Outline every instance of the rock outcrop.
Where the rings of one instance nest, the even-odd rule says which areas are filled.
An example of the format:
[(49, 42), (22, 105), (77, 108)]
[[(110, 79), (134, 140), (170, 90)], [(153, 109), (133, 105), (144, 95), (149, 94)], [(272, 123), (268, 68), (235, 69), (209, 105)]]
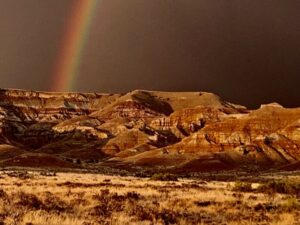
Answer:
[(176, 171), (199, 171), (240, 168), (298, 168), (300, 159), (300, 108), (287, 109), (276, 103), (262, 105), (258, 110), (249, 110), (243, 106), (232, 104), (211, 93), (199, 92), (178, 93), (174, 92), (158, 92), (139, 90), (124, 94), (70, 93), (52, 93), (17, 90), (0, 90), (0, 166), (23, 166), (40, 166), (55, 166), (56, 162), (58, 167), (97, 167), (105, 164), (112, 166), (116, 165), (139, 166), (170, 169)]

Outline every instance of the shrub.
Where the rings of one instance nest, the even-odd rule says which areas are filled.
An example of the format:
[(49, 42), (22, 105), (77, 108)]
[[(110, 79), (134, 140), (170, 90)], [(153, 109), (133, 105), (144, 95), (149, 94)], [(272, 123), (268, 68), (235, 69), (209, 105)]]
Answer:
[(13, 177), (18, 178), (22, 180), (31, 179), (33, 178), (33, 175), (28, 173), (27, 171), (15, 171), (6, 173), (9, 177)]
[(281, 205), (282, 209), (287, 211), (300, 210), (300, 201), (297, 199), (293, 197), (290, 198), (289, 197), (285, 203)]
[(265, 204), (261, 203), (258, 203), (258, 204), (254, 206), (254, 210), (257, 211), (269, 211), (267, 212), (273, 211), (277, 209), (277, 207), (271, 203), (263, 203)]
[(46, 195), (46, 197), (43, 202), (43, 209), (49, 212), (50, 211), (62, 212), (67, 210), (71, 210), (71, 209), (67, 204), (67, 203), (63, 201), (58, 197), (49, 192), (47, 192)]
[(253, 191), (252, 186), (252, 184), (251, 183), (241, 182), (236, 182), (234, 187), (233, 190), (236, 191), (247, 192), (251, 192)]
[(140, 199), (141, 197), (141, 195), (133, 191), (132, 192), (128, 192), (126, 195), (126, 199), (127, 198), (130, 200), (135, 200), (135, 201)]
[(38, 209), (42, 208), (43, 204), (42, 203), (36, 195), (32, 194), (28, 194), (23, 192), (18, 192), (16, 198), (17, 196), (18, 201), (16, 203), (17, 205), (24, 206), (30, 209)]
[(259, 192), (270, 194), (279, 193), (283, 194), (298, 195), (299, 197), (300, 193), (300, 182), (290, 181), (271, 181), (266, 183), (260, 184), (257, 190)]
[(7, 198), (8, 197), (6, 192), (2, 189), (0, 189), (0, 199)]
[(150, 179), (150, 180), (159, 181), (178, 181), (178, 179), (176, 175), (165, 173), (167, 174), (161, 173), (156, 173), (158, 174), (153, 174)]
[(200, 207), (207, 207), (211, 205), (215, 205), (217, 203), (214, 201), (197, 201), (193, 203), (196, 203), (194, 204)]
[(49, 171), (41, 171), (40, 174), (41, 176), (52, 177), (56, 176), (56, 172), (54, 171), (55, 172)]

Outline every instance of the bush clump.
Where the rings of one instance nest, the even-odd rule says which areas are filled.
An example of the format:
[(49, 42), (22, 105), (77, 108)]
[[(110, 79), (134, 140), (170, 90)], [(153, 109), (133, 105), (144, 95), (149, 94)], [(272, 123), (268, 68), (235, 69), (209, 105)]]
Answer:
[(157, 181), (178, 181), (178, 180), (177, 176), (172, 174), (166, 173), (155, 173), (157, 174), (153, 174), (150, 179), (150, 180)]
[(284, 209), (286, 211), (300, 210), (300, 202), (297, 198), (291, 197), (290, 199), (289, 197), (285, 203), (281, 205), (282, 209)]
[(16, 194), (16, 199), (18, 199), (16, 203), (16, 205), (18, 205), (26, 207), (30, 209), (41, 209), (43, 205), (43, 204), (39, 198), (36, 195), (32, 194), (28, 194), (24, 192), (20, 192)]
[(243, 182), (237, 181), (239, 182), (236, 182), (234, 187), (233, 189), (234, 191), (247, 192), (251, 192), (253, 191), (252, 186), (252, 184), (251, 183)]
[(40, 174), (41, 176), (52, 177), (56, 176), (56, 172), (55, 171), (51, 172), (53, 171), (41, 171)]
[(257, 190), (259, 192), (271, 194), (273, 193), (274, 194), (278, 193), (283, 194), (288, 194), (293, 195), (300, 196), (300, 182), (292, 181), (286, 181), (282, 180), (280, 181), (270, 181), (266, 183), (260, 184)]

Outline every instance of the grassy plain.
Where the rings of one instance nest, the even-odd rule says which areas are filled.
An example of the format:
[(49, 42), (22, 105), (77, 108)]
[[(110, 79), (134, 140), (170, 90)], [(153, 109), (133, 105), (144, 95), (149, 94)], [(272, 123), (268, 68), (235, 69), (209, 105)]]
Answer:
[(159, 175), (155, 175), (154, 179), (148, 178), (140, 178), (128, 176), (112, 176), (96, 174), (82, 173), (23, 172), (19, 171), (0, 171), (0, 224), (15, 225), (85, 225), (108, 224), (115, 225), (138, 224), (144, 225), (157, 224), (180, 224), (185, 225), (189, 224), (240, 225), (300, 225), (300, 180), (299, 175), (265, 176), (258, 183), (255, 178), (251, 182), (251, 177), (245, 181), (221, 181), (197, 178), (176, 178), (172, 175), (170, 180), (161, 181)]

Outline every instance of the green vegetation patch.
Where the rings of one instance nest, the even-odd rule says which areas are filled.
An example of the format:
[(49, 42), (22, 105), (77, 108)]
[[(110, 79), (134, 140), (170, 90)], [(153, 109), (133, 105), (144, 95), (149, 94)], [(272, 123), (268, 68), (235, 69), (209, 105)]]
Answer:
[(157, 174), (153, 174), (150, 179), (150, 180), (159, 181), (178, 181), (178, 180), (177, 176), (172, 174), (166, 173), (155, 173)]
[(300, 182), (298, 181), (293, 181), (282, 180), (278, 181), (270, 181), (266, 183), (260, 184), (257, 190), (259, 192), (271, 194), (273, 193), (288, 194), (293, 195), (300, 196)]

